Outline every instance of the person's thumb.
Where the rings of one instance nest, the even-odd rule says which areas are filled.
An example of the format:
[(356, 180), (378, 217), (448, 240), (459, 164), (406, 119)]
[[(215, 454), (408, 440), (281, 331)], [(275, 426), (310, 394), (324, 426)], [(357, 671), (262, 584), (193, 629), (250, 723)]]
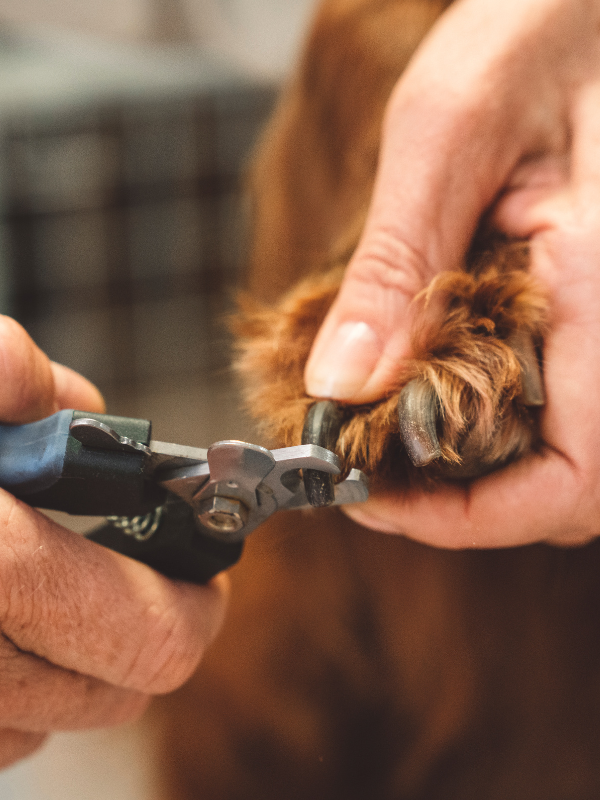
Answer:
[[(363, 257), (359, 255), (350, 266), (339, 294), (314, 344), (305, 372), (306, 391), (310, 395), (360, 403), (378, 399), (389, 388), (398, 372), (398, 366), (409, 353), (411, 330), (411, 301), (422, 286), (416, 275), (399, 268), (387, 267), (372, 256)], [(390, 272), (388, 278), (384, 278), (384, 271)]]
[(475, 143), (462, 140), (462, 151), (453, 140), (455, 125), (451, 115), (428, 128), (433, 141), (425, 142), (410, 131), (422, 130), (429, 113), (426, 103), (417, 109), (404, 108), (404, 118), (395, 120), (399, 128), (391, 131), (388, 117), (387, 133), (383, 140), (380, 168), (366, 226), (360, 243), (348, 266), (340, 291), (315, 341), (305, 372), (306, 389), (310, 395), (360, 403), (375, 401), (392, 388), (402, 362), (409, 355), (415, 309), (414, 298), (440, 271), (460, 267), (481, 213), (492, 200), (509, 166), (504, 160), (500, 170), (488, 169), (479, 182), (472, 173), (469, 182), (459, 179)]

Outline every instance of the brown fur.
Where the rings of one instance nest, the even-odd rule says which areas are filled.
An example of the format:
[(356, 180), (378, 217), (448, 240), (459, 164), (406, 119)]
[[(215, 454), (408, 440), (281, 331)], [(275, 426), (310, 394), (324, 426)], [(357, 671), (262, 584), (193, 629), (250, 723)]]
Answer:
[[(521, 364), (507, 341), (514, 330), (524, 331), (541, 340), (547, 306), (542, 293), (525, 271), (528, 251), (522, 243), (496, 242), (473, 261), (470, 272), (441, 273), (418, 299), (422, 306), (413, 339), (414, 358), (406, 362), (391, 393), (381, 401), (362, 407), (348, 406), (337, 449), (346, 467), (358, 467), (374, 477), (418, 480), (445, 475), (453, 468), (461, 467), (460, 478), (477, 463), (481, 472), (524, 454), (536, 438), (536, 419), (521, 401)], [(235, 327), (240, 339), (238, 369), (245, 378), (247, 405), (260, 422), (266, 435), (279, 446), (299, 444), (306, 411), (314, 401), (304, 391), (303, 371), (312, 342), (338, 290), (344, 270), (339, 267), (301, 282), (272, 307), (245, 300)], [(414, 470), (399, 444), (398, 391), (413, 378), (425, 378), (434, 388), (441, 411), (442, 463)]]
[[(243, 560), (232, 571), (232, 602), (224, 630), (190, 684), (156, 706), (165, 800), (594, 800), (600, 793), (600, 649), (597, 611), (600, 601), (600, 544), (577, 550), (557, 550), (540, 545), (506, 551), (448, 552), (360, 528), (336, 510), (278, 513), (249, 538)], [(447, 4), (428, 0), (327, 0), (318, 13), (300, 69), (265, 135), (254, 170), (255, 232), (247, 305), (241, 327), (250, 401), (274, 438), (296, 442), (307, 404), (300, 376), (313, 336), (339, 285), (340, 270), (354, 246), (373, 181), (381, 116), (389, 91), (424, 33)], [(523, 245), (494, 246), (469, 261), (470, 271), (443, 275), (422, 299), (424, 326), (415, 333), (414, 359), (397, 384), (414, 374), (426, 374), (445, 404), (444, 450), (447, 464), (465, 454), (465, 430), (471, 431), (480, 459), (491, 442), (493, 463), (518, 455), (536, 436), (535, 421), (520, 404), (520, 369), (507, 339), (514, 328), (544, 333), (544, 298), (527, 277)], [(375, 471), (405, 469), (396, 433), (395, 391), (385, 401), (349, 413), (340, 449), (346, 459)], [(499, 427), (490, 422), (497, 413), (505, 423)]]

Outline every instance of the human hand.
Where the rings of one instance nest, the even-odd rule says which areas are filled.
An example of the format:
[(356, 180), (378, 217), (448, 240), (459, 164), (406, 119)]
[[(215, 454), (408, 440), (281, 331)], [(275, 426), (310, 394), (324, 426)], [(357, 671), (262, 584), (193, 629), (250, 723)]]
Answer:
[[(204, 588), (170, 581), (144, 565), (107, 550), (61, 527), (0, 489), (0, 768), (35, 750), (49, 731), (107, 726), (131, 719), (142, 713), (151, 694), (167, 692), (179, 686), (191, 674), (223, 617), (226, 580), (220, 577)], [(16, 322), (0, 316), (0, 421), (20, 424), (38, 419), (65, 407), (102, 412), (105, 404), (95, 387), (66, 367), (51, 363)]]
[(386, 491), (347, 511), (359, 522), (384, 531), (400, 533), (437, 545), (452, 547), (508, 546), (541, 540), (574, 545), (600, 534), (600, 421), (595, 402), (600, 393), (600, 370), (597, 353), (600, 340), (600, 279), (597, 265), (600, 252), (600, 5), (596, 0), (574, 3), (567, 0), (460, 0), (442, 16), (397, 84), (387, 109), (378, 176), (365, 230), (338, 297), (316, 341), (306, 369), (307, 393), (359, 403), (378, 399), (392, 387), (402, 361), (409, 355), (414, 296), (441, 270), (459, 268), (482, 213), (494, 208), (496, 225), (510, 234), (530, 238), (532, 253), (531, 271), (548, 287), (551, 304), (551, 329), (545, 343), (544, 363), (547, 403), (542, 416), (543, 450), (468, 486), (444, 485), (434, 493)]

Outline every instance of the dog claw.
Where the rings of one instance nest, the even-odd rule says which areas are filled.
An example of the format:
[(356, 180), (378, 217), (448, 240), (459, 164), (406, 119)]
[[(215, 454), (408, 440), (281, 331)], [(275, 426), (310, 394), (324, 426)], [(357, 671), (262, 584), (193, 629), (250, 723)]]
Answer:
[(524, 405), (535, 407), (545, 405), (545, 394), (542, 374), (533, 339), (529, 333), (522, 331), (514, 331), (509, 338), (508, 342), (518, 359), (522, 369), (521, 385), (522, 385), (520, 398)]
[[(343, 413), (333, 401), (320, 401), (311, 406), (306, 416), (303, 430), (301, 443), (318, 445), (332, 451), (335, 450), (343, 419)], [(331, 505), (335, 498), (335, 493), (333, 479), (330, 474), (318, 470), (306, 469), (302, 471), (306, 497), (312, 507), (323, 507)]]
[(400, 392), (398, 403), (398, 414), (401, 440), (413, 464), (420, 467), (425, 466), (442, 455), (436, 431), (436, 425), (438, 413), (438, 402), (434, 391), (430, 384), (420, 379), (413, 379)]

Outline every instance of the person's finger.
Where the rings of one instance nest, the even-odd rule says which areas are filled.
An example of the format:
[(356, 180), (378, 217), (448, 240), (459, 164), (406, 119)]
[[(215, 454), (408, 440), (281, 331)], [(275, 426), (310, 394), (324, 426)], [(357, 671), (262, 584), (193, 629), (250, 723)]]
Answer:
[(34, 653), (57, 665), (98, 678), (114, 685), (149, 693), (168, 691), (178, 686), (191, 674), (223, 619), (227, 581), (221, 577), (202, 587), (168, 580), (147, 566), (108, 550), (66, 530), (5, 492), (0, 492), (0, 523), (3, 533), (0, 539), (0, 618), (4, 635), (20, 649)]
[(78, 373), (71, 369), (55, 362), (51, 362), (51, 368), (54, 380), (55, 401), (59, 409), (72, 409), (101, 413), (105, 411), (104, 399), (96, 386)]
[(0, 718), (2, 726), (29, 732), (40, 732), (110, 726), (137, 718), (145, 709), (148, 703), (148, 697), (142, 693), (113, 686), (97, 679), (58, 667), (41, 658), (22, 651), (4, 637), (0, 637), (0, 696), (2, 700)]
[(38, 733), (30, 733), (16, 730), (6, 729), (0, 729), (0, 769), (3, 769), (33, 753), (40, 748), (46, 739), (46, 735)]
[(26, 423), (45, 417), (59, 409), (55, 395), (54, 377), (49, 360), (17, 322), (7, 316), (0, 316), (0, 421), (7, 423)]
[(148, 703), (148, 697), (140, 692), (119, 688), (94, 678), (58, 667), (41, 658), (20, 650), (4, 637), (0, 637), (0, 695), (2, 699), (0, 719), (2, 726), (21, 731), (40, 732), (110, 726), (137, 718), (145, 709)]
[[(364, 504), (345, 507), (346, 513), (358, 523), (383, 532), (401, 534), (431, 545), (453, 549), (511, 547), (543, 540), (559, 543), (582, 544), (598, 533), (598, 508), (578, 504), (582, 489), (577, 471), (561, 454), (549, 451), (543, 457), (531, 456), (487, 478), (481, 479), (466, 487), (448, 484), (437, 488), (434, 493), (414, 490), (401, 494), (396, 489), (379, 493)], [(543, 500), (532, 504), (532, 496)]]
[[(538, 33), (537, 13), (551, 15), (560, 2), (519, 4), (510, 0), (510, 8), (498, 16), (496, 3), (460, 2), (446, 13), (396, 87), (389, 104), (376, 183), (366, 227), (339, 294), (315, 342), (304, 376), (308, 394), (361, 403), (376, 400), (392, 388), (402, 361), (410, 352), (411, 300), (441, 270), (459, 268), (479, 220), (520, 161), (533, 154), (563, 152), (567, 143), (562, 94), (555, 90), (563, 75), (546, 76), (543, 59), (537, 59), (527, 41)], [(546, 30), (545, 56), (551, 60), (565, 31), (553, 20), (551, 37)]]
[(0, 420), (5, 423), (25, 423), (40, 419), (63, 408), (72, 408), (102, 413), (105, 408), (103, 399), (96, 387), (76, 372), (62, 365), (51, 362), (22, 327), (12, 318), (0, 315)]

